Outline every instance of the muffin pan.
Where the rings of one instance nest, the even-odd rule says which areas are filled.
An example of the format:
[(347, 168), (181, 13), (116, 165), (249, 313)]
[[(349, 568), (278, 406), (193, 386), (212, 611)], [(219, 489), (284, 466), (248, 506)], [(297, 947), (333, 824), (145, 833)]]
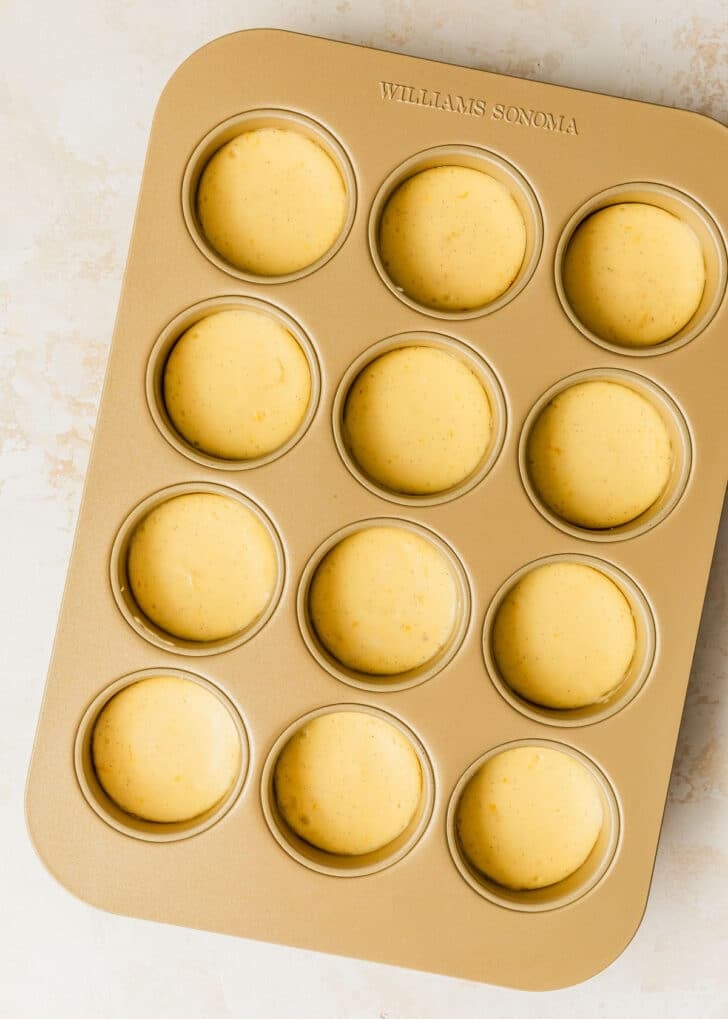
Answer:
[[(27, 815), (33, 842), (50, 871), (76, 896), (109, 911), (523, 988), (554, 988), (584, 980), (611, 962), (633, 937), (645, 909), (675, 746), (727, 477), (725, 242), (728, 200), (718, 168), (728, 159), (728, 131), (697, 115), (281, 32), (255, 29), (218, 39), (189, 58), (167, 85), (156, 111), (92, 454), (28, 782)], [(192, 492), (225, 495), (253, 510), (275, 547), (278, 579), (266, 608), (244, 631), (210, 643), (172, 639), (143, 616), (130, 593), (125, 558), (135, 525), (165, 499)], [(176, 432), (164, 406), (162, 377), (167, 356), (184, 330), (212, 312), (238, 307), (270, 314), (298, 340), (312, 375), (309, 405), (295, 434), (273, 453), (248, 461), (224, 461), (193, 447)], [(431, 661), (409, 673), (377, 677), (346, 670), (322, 646), (309, 617), (307, 592), (319, 561), (343, 537), (375, 525), (400, 528), (432, 542), (449, 566), (457, 593), (452, 634)], [(380, 354), (412, 344), (444, 348), (470, 367), (487, 393), (493, 418), (490, 442), (473, 474), (449, 491), (419, 496), (390, 491), (366, 476), (351, 455), (343, 422), (347, 393), (360, 371)], [(242, 766), (224, 800), (190, 823), (164, 824), (131, 818), (109, 801), (93, 769), (92, 727), (108, 700), (127, 684), (157, 674), (199, 682), (228, 709), (240, 736)], [(307, 267), (281, 276), (259, 276), (231, 266), (207, 243), (197, 214), (196, 187), (210, 157), (241, 132), (271, 127), (300, 132), (330, 155), (346, 190), (346, 214), (332, 247)], [(445, 311), (422, 306), (398, 289), (385, 269), (378, 247), (379, 223), (390, 194), (414, 172), (450, 164), (483, 169), (509, 189), (523, 217), (526, 239), (524, 261), (507, 291), (486, 307)], [(520, 699), (497, 673), (491, 631), (499, 605), (529, 568), (553, 560), (589, 564), (612, 580), (626, 597), (635, 620), (636, 654), (622, 684), (598, 704), (574, 710), (545, 709)], [(643, 395), (666, 423), (673, 466), (664, 494), (640, 517), (610, 531), (570, 525), (542, 503), (528, 475), (528, 437), (539, 414), (559, 391), (587, 379), (617, 381)], [(336, 710), (369, 712), (394, 726), (411, 744), (421, 770), (423, 796), (409, 824), (392, 843), (363, 857), (334, 856), (307, 843), (287, 826), (275, 802), (274, 767), (287, 740), (311, 719)], [(655, 347), (621, 348), (589, 333), (570, 308), (561, 276), (568, 239), (587, 214), (625, 200), (652, 203), (685, 220), (700, 241), (707, 276), (702, 301), (681, 332)], [(588, 769), (603, 801), (603, 828), (587, 860), (563, 882), (529, 892), (503, 888), (474, 869), (462, 852), (455, 823), (459, 796), (482, 762), (513, 746), (559, 749)]]

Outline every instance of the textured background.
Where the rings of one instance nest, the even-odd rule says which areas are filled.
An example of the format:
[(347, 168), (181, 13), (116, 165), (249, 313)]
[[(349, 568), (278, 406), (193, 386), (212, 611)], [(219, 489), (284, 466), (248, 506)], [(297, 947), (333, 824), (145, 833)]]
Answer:
[(33, 3), (0, 1), (0, 121), (2, 128), (0, 266), (0, 494), (3, 733), (0, 743), (0, 910), (0, 1017), (72, 1016), (288, 1019), (474, 1019), (480, 1017), (635, 1016), (728, 1019), (728, 706), (728, 513), (724, 515), (693, 671), (650, 901), (643, 925), (628, 950), (609, 970), (578, 988), (537, 996), (103, 915), (72, 899), (49, 878), (31, 852), (22, 817), (23, 784), (81, 492), (152, 112), (167, 77), (192, 50), (222, 33), (253, 26), (282, 27), (563, 84), (691, 108), (728, 122), (728, 2), (668, 0), (450, 0), (249, 0), (245, 5), (223, 0), (106, 0)]

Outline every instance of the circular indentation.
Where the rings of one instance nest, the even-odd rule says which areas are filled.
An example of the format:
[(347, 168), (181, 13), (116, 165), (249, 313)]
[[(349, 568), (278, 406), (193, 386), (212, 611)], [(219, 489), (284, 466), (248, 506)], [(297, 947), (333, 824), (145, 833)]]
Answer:
[[(369, 242), (374, 265), (385, 284), (400, 300), (422, 313), (446, 319), (468, 319), (498, 310), (522, 291), (534, 272), (542, 248), (543, 228), (539, 206), (531, 186), (514, 166), (489, 151), (470, 146), (446, 145), (422, 152), (405, 161), (388, 176), (377, 193), (369, 217)], [(505, 256), (495, 275), (491, 273), (492, 251), (482, 255), (483, 237), (491, 237)], [(441, 194), (426, 217), (417, 210), (432, 188), (452, 195), (445, 205)], [(502, 209), (510, 226), (493, 234), (493, 203)], [(400, 271), (385, 265), (400, 248), (410, 253)], [(411, 252), (432, 254), (435, 260), (416, 265)], [(447, 252), (449, 269), (443, 273), (443, 254)], [(438, 296), (423, 300), (434, 285)], [(415, 210), (412, 216), (404, 206), (411, 202)], [(485, 265), (486, 272), (474, 272), (474, 267)], [(455, 179), (464, 172), (468, 180)], [(451, 194), (452, 184), (457, 184), (456, 193)], [(407, 227), (407, 237), (403, 233), (403, 222)], [(448, 219), (454, 210), (455, 220)]]
[(577, 870), (590, 855), (602, 827), (603, 813), (599, 788), (589, 771), (569, 755), (553, 748), (523, 746), (504, 750), (486, 761), (463, 790), (456, 812), (456, 825), (461, 851), (475, 869), (500, 885), (515, 891), (538, 890), (561, 882)]
[[(726, 254), (720, 231), (707, 211), (691, 197), (663, 185), (636, 182), (615, 186), (591, 198), (575, 212), (564, 229), (556, 250), (555, 265), (556, 288), (565, 311), (575, 326), (593, 343), (622, 355), (651, 356), (675, 350), (691, 341), (706, 328), (720, 306), (726, 287)], [(650, 207), (646, 229), (627, 230), (626, 219), (634, 216), (634, 207)], [(639, 264), (635, 267), (629, 251), (630, 239), (639, 240)], [(599, 232), (606, 224), (609, 242), (595, 247)], [(585, 279), (589, 286), (580, 301), (576, 292), (578, 282)], [(660, 257), (660, 265), (654, 268), (644, 263), (648, 254)], [(600, 305), (596, 312), (590, 298), (597, 286)], [(692, 286), (686, 285), (686, 271), (694, 274)], [(698, 279), (701, 259), (704, 281), (702, 288)], [(639, 304), (639, 309), (631, 318), (627, 312)]]
[[(82, 793), (93, 810), (108, 824), (120, 832), (146, 841), (165, 842), (187, 838), (208, 829), (224, 816), (236, 801), (243, 787), (247, 773), (249, 756), (247, 735), (241, 718), (230, 700), (212, 683), (192, 673), (166, 667), (159, 669), (146, 669), (124, 676), (101, 692), (88, 707), (77, 730), (74, 751), (75, 770)], [(122, 695), (139, 684), (162, 678), (193, 684), (199, 701), (199, 691), (203, 691), (228, 713), (223, 717), (216, 712), (208, 713), (205, 729), (198, 738), (219, 736), (220, 724), (229, 720), (239, 743), (236, 768), (230, 784), (219, 799), (202, 812), (185, 820), (162, 822), (148, 820), (130, 813), (123, 809), (110, 797), (99, 779), (94, 763), (93, 739), (98, 720), (117, 695)], [(149, 717), (146, 731), (140, 727), (140, 713), (138, 704), (135, 718), (126, 714), (125, 722), (130, 724), (136, 740), (141, 736), (144, 746), (137, 745), (137, 758), (130, 754), (128, 759), (137, 777), (147, 764), (150, 770), (148, 777), (160, 792), (165, 780), (170, 778), (169, 766), (159, 758), (160, 746), (151, 730), (155, 720)], [(183, 728), (174, 735), (175, 753), (189, 748), (191, 716), (188, 712)], [(169, 744), (172, 733), (168, 724), (156, 734), (163, 742)], [(157, 767), (160, 763), (167, 773), (161, 775)], [(216, 739), (215, 753), (219, 753), (219, 743)]]
[(525, 420), (519, 446), (519, 466), (526, 493), (545, 518), (566, 533), (596, 541), (619, 540), (642, 533), (663, 520), (678, 502), (686, 486), (692, 462), (690, 433), (684, 418), (673, 399), (650, 379), (620, 369), (592, 369), (568, 377), (553, 386), (539, 399)]
[[(486, 752), (467, 769), (454, 788), (448, 807), (446, 825), (448, 844), (455, 865), (468, 884), (481, 896), (499, 905), (520, 911), (535, 912), (558, 908), (580, 899), (594, 888), (604, 876), (616, 854), (620, 835), (620, 820), (617, 799), (609, 781), (593, 761), (572, 747), (548, 740), (527, 739), (503, 744)], [(470, 860), (467, 850), (499, 874), (500, 882), (493, 879)], [(552, 810), (555, 791), (562, 795), (557, 805), (560, 811), (571, 810), (573, 824), (566, 824), (563, 813)], [(512, 757), (514, 750), (522, 754), (528, 750), (535, 757), (533, 762)], [(476, 808), (482, 803), (485, 811), (479, 816)], [(601, 825), (597, 813), (597, 803), (601, 809)], [(481, 835), (491, 836), (479, 845)]]
[(612, 205), (593, 213), (577, 227), (566, 251), (562, 268), (565, 293), (573, 311), (583, 324), (597, 335), (620, 346), (633, 347), (655, 346), (671, 338), (692, 318), (701, 300), (705, 284), (705, 266), (698, 238), (689, 226), (665, 210), (652, 205), (631, 202)]
[(274, 791), (279, 812), (286, 823), (300, 838), (330, 855), (361, 856), (377, 852), (397, 839), (410, 824), (420, 802), (422, 785), (421, 768), (408, 738), (388, 722), (361, 711), (350, 712), (341, 711), (323, 715), (308, 722), (291, 737), (279, 756), (274, 773)]
[(419, 304), (442, 311), (460, 311), (478, 309), (497, 299), (510, 287), (522, 264), (526, 245), (526, 230), (521, 213), (506, 186), (481, 170), (470, 167), (448, 165), (422, 170), (404, 181), (391, 195), (382, 213), (379, 229), (379, 251), (385, 269), (395, 285)]
[[(278, 308), (257, 299), (231, 296), (211, 299), (192, 306), (173, 319), (158, 337), (149, 358), (146, 377), (146, 393), (151, 415), (163, 437), (178, 451), (197, 463), (219, 469), (242, 470), (261, 466), (285, 454), (300, 440), (310, 426), (317, 409), (321, 388), (319, 364), (311, 342), (298, 323)], [(300, 381), (299, 394), (304, 397), (304, 371), (308, 370), (308, 394), (301, 407), (295, 399), (286, 404), (285, 397), (293, 394), (289, 379), (273, 388), (264, 382), (265, 354), (269, 340), (283, 348)], [(194, 347), (186, 352), (184, 365), (178, 366), (177, 383), (179, 406), (173, 420), (165, 398), (165, 383), (168, 367), (183, 341), (194, 340)], [(261, 331), (247, 332), (248, 321), (240, 323), (246, 328), (239, 337), (226, 329), (222, 337), (199, 333), (217, 317), (231, 314), (253, 316), (252, 325), (261, 324)], [(224, 444), (234, 432), (236, 442), (249, 444), (251, 455), (244, 458), (224, 458), (194, 444), (195, 437), (214, 436), (219, 444)], [(272, 429), (264, 430), (277, 406), (284, 411), (287, 424), (282, 432), (276, 417), (277, 437), (270, 438)], [(192, 412), (187, 437), (175, 426), (182, 411)], [(245, 370), (241, 360), (250, 344), (255, 358), (255, 372)], [(190, 408), (179, 401), (182, 381), (186, 386)], [(210, 348), (210, 366), (206, 368), (206, 349)], [(233, 372), (228, 370), (235, 362), (240, 370)]]
[[(311, 869), (327, 875), (352, 877), (375, 873), (397, 862), (411, 850), (425, 831), (432, 813), (435, 794), (435, 781), (432, 766), (424, 746), (412, 730), (394, 716), (379, 709), (361, 704), (337, 704), (312, 711), (288, 726), (272, 747), (264, 766), (261, 781), (261, 798), (264, 815), (275, 840), (295, 860)], [(317, 720), (339, 714), (348, 715), (360, 713), (384, 723), (398, 735), (395, 757), (401, 756), (402, 738), (406, 741), (406, 749), (416, 757), (421, 775), (421, 787), (417, 802), (406, 826), (388, 843), (366, 853), (348, 854), (327, 852), (304, 839), (285, 820), (276, 796), (276, 768), (291, 741), (305, 739), (306, 728)], [(327, 809), (336, 802), (336, 778), (340, 774), (343, 781), (353, 780), (357, 784), (374, 776), (382, 783), (382, 775), (376, 776), (377, 750), (370, 750), (359, 742), (355, 761), (344, 744), (338, 746), (340, 759), (337, 766), (324, 766), (324, 757), (313, 760), (314, 772), (321, 770), (323, 781), (322, 795)], [(350, 802), (341, 806), (347, 815), (357, 808)], [(376, 813), (371, 800), (361, 808), (366, 812)], [(392, 795), (392, 785), (381, 791), (384, 798)], [(340, 819), (334, 822), (336, 827), (340, 827)], [(389, 775), (390, 782), (397, 776)], [(384, 829), (377, 823), (380, 833)]]
[(456, 614), (457, 590), (447, 558), (429, 539), (399, 527), (373, 526), (358, 531), (341, 540), (323, 557), (312, 579), (308, 598), (310, 618), (320, 642), (335, 659), (347, 667), (374, 676), (400, 675), (421, 668), (438, 655), (451, 635)]
[(191, 236), (204, 255), (220, 269), (240, 279), (258, 283), (285, 283), (316, 271), (330, 259), (342, 245), (353, 223), (356, 204), (356, 186), (351, 164), (341, 144), (317, 122), (289, 110), (259, 109), (236, 115), (214, 128), (198, 145), (187, 164), (182, 185), (183, 216)]
[(451, 548), (433, 532), (411, 522), (392, 518), (377, 518), (357, 522), (334, 533), (315, 552), (302, 573), (297, 600), (298, 619), (303, 638), (314, 658), (334, 677), (354, 687), (381, 692), (401, 690), (421, 684), (442, 670), (455, 655), (466, 633), (470, 615), (470, 593), (464, 568)]
[[(630, 577), (608, 562), (579, 554), (561, 554), (540, 559), (525, 566), (509, 577), (493, 598), (484, 620), (483, 645), (486, 667), (497, 690), (514, 708), (536, 721), (559, 726), (577, 726), (601, 721), (619, 711), (637, 695), (650, 674), (657, 644), (654, 618), (644, 593)], [(563, 570), (588, 570), (600, 583), (585, 587), (583, 575), (568, 576)], [(602, 686), (605, 692), (585, 704), (583, 691), (595, 692)], [(502, 630), (499, 642), (498, 627), (520, 627), (520, 635)], [(576, 681), (583, 694), (569, 688), (570, 680)], [(558, 703), (571, 702), (572, 707), (552, 706)], [(520, 604), (512, 601), (521, 596)]]
[(277, 570), (275, 549), (266, 529), (252, 510), (227, 496), (208, 493), (190, 493), (167, 501), (149, 512), (131, 534), (127, 556), (127, 575), (132, 596), (143, 613), (162, 630), (177, 638), (200, 643), (224, 640), (247, 629), (266, 609), (275, 585)]
[(573, 524), (594, 529), (605, 529), (628, 523), (653, 505), (666, 486), (671, 467), (671, 452), (668, 431), (660, 415), (648, 399), (633, 389), (612, 381), (594, 380), (573, 385), (553, 398), (534, 423), (528, 440), (527, 453), (529, 476), (541, 500), (560, 517)]
[(159, 823), (187, 823), (209, 811), (225, 798), (240, 771), (240, 740), (230, 713), (217, 697), (197, 683), (174, 676), (160, 675), (137, 681), (117, 693), (102, 709), (94, 725), (91, 741), (91, 755), (96, 777), (109, 798), (126, 813), (143, 820)]
[[(507, 428), (506, 406), (500, 382), (486, 361), (468, 346), (446, 336), (425, 332), (408, 332), (378, 342), (362, 354), (347, 370), (338, 388), (333, 407), (333, 429), (338, 450), (348, 469), (367, 489), (389, 500), (406, 505), (432, 505), (458, 498), (479, 484), (495, 463), (502, 448)], [(434, 470), (439, 471), (441, 488), (420, 493), (404, 492), (386, 484), (405, 477), (412, 487), (426, 488), (423, 482)], [(352, 431), (351, 406), (356, 387), (367, 382), (367, 392), (359, 399), (356, 442)], [(422, 365), (422, 359), (406, 357), (409, 351), (437, 355)], [(471, 417), (482, 432), (482, 442), (470, 426), (463, 432)], [(479, 392), (485, 397), (482, 408), (478, 404)], [(375, 376), (367, 381), (368, 372)]]
[[(194, 483), (173, 486), (149, 496), (130, 513), (118, 533), (112, 548), (110, 570), (112, 589), (118, 606), (127, 622), (146, 640), (163, 649), (190, 655), (213, 654), (228, 650), (250, 639), (269, 619), (279, 599), (284, 581), (284, 560), (281, 542), (271, 521), (255, 503), (237, 491), (214, 484)], [(229, 580), (237, 571), (242, 579), (249, 575), (255, 579), (255, 589), (236, 583), (230, 598)], [(234, 541), (230, 541), (230, 524), (235, 525)]]

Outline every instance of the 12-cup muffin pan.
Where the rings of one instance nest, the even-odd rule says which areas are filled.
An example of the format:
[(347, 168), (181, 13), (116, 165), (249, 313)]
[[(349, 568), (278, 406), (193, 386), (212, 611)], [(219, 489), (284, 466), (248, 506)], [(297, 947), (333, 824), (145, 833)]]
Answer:
[[(26, 812), (33, 841), (50, 871), (81, 899), (115, 912), (523, 988), (554, 988), (585, 979), (611, 962), (633, 937), (645, 909), (687, 682), (727, 478), (728, 312), (725, 299), (728, 198), (720, 169), (728, 158), (728, 130), (703, 116), (283, 32), (258, 30), (225, 36), (193, 54), (171, 78), (156, 112), (79, 522), (29, 777)], [(228, 494), (254, 510), (274, 541), (279, 579), (266, 613), (236, 637), (203, 645), (171, 639), (141, 616), (129, 595), (124, 556), (133, 526), (154, 506), (175, 494), (200, 491)], [(391, 681), (376, 681), (341, 667), (321, 646), (308, 618), (306, 593), (316, 564), (336, 540), (374, 521), (413, 530), (435, 542), (453, 568), (459, 615), (451, 640), (435, 660)], [(298, 338), (313, 380), (308, 410), (294, 436), (274, 454), (245, 462), (221, 462), (189, 446), (173, 429), (160, 394), (165, 357), (182, 330), (215, 309), (263, 308)], [(341, 421), (348, 384), (374, 355), (409, 344), (441, 346), (465, 360), (487, 388), (495, 421), (490, 445), (475, 474), (443, 496), (405, 496), (383, 489), (361, 473), (347, 448)], [(109, 697), (138, 678), (161, 673), (191, 678), (223, 701), (236, 721), (243, 749), (239, 778), (222, 803), (192, 823), (163, 825), (133, 820), (107, 798), (94, 774), (89, 745), (94, 722)], [(348, 209), (339, 238), (325, 255), (303, 271), (275, 278), (245, 274), (226, 263), (207, 243), (195, 215), (195, 190), (203, 167), (220, 145), (253, 126), (296, 129), (325, 147), (346, 186)], [(526, 254), (519, 274), (503, 296), (475, 312), (425, 309), (395, 288), (382, 263), (377, 244), (379, 215), (394, 186), (419, 169), (453, 163), (482, 168), (509, 187), (526, 223)], [(614, 530), (590, 531), (566, 524), (541, 503), (528, 478), (525, 445), (534, 416), (557, 391), (584, 378), (616, 380), (648, 397), (668, 426), (675, 464), (661, 499), (638, 519)], [(422, 766), (423, 798), (409, 826), (393, 844), (363, 858), (330, 857), (295, 836), (278, 812), (271, 784), (276, 757), (285, 740), (309, 718), (345, 706), (386, 718), (407, 736)], [(515, 581), (541, 561), (574, 561), (596, 566), (617, 583), (632, 607), (638, 650), (622, 686), (599, 705), (571, 711), (541, 709), (517, 697), (500, 678), (491, 645), (493, 615)], [(538, 892), (508, 892), (472, 869), (460, 851), (453, 817), (458, 794), (478, 766), (500, 748), (522, 745), (555, 746), (583, 763), (597, 780), (606, 822), (590, 858), (568, 879)], [(667, 209), (691, 224), (703, 249), (707, 280), (701, 305), (682, 331), (658, 347), (622, 348), (591, 335), (572, 313), (562, 285), (561, 265), (568, 238), (586, 215), (613, 202), (638, 200)]]

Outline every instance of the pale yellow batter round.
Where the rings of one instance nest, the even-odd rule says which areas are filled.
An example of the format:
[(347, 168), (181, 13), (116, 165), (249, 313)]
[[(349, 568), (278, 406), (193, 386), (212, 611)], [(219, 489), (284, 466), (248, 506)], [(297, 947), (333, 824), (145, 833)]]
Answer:
[(126, 687), (113, 697), (100, 713), (92, 734), (92, 759), (98, 781), (111, 800), (127, 813), (146, 820), (163, 823), (188, 821), (213, 808), (230, 790), (238, 775), (241, 764), (241, 750), (239, 734), (231, 715), (217, 697), (197, 683), (177, 677), (161, 675), (140, 680)]
[(588, 858), (599, 836), (603, 822), (602, 800), (597, 782), (586, 768), (571, 756), (548, 747), (526, 746), (504, 751), (487, 760), (466, 787), (457, 808), (456, 823), (462, 850), (473, 866), (495, 882), (513, 890), (537, 889), (554, 884), (574, 873)]
[(276, 276), (296, 272), (312, 264), (325, 254), (338, 238), (346, 218), (347, 196), (344, 181), (334, 161), (320, 145), (295, 130), (266, 127), (242, 133), (224, 145), (212, 157), (201, 175), (197, 196), (197, 210), (201, 228), (210, 245), (229, 263), (242, 271), (265, 276)]
[(563, 270), (564, 287), (571, 307), (582, 323), (600, 338), (625, 346), (642, 347), (665, 342), (686, 325), (700, 304), (705, 284), (705, 267), (700, 241), (690, 226), (664, 209), (647, 204), (634, 202), (609, 206), (589, 216), (576, 230), (567, 249)]
[(395, 675), (421, 666), (433, 659), (445, 646), (453, 631), (458, 605), (458, 592), (451, 567), (442, 552), (427, 539), (404, 528), (374, 525), (356, 532), (342, 540), (326, 555), (314, 575), (309, 594), (309, 608), (312, 623), (321, 642), (334, 658), (351, 669), (374, 675)]
[(133, 532), (129, 545), (127, 571), (131, 592), (144, 615), (166, 633), (185, 640), (205, 642), (229, 637), (247, 628), (266, 610), (275, 588), (278, 568), (275, 549), (269, 533), (255, 514), (236, 499), (211, 493), (192, 493), (170, 499), (149, 512)]
[(308, 722), (293, 736), (280, 755), (274, 772), (274, 786), (278, 807), (287, 824), (303, 839), (326, 852), (345, 855), (360, 855), (381, 849), (402, 834), (414, 816), (421, 798), (422, 776), (418, 758), (408, 739), (395, 727), (378, 717), (359, 711), (335, 711), (320, 716)]
[(386, 204), (380, 223), (379, 242), (383, 264), (392, 281), (410, 297), (425, 306), (448, 311), (476, 309), (493, 301), (509, 288), (519, 272), (526, 251), (526, 228), (520, 209), (506, 186), (488, 174), (469, 167), (450, 165), (436, 167), (416, 173), (397, 188)]
[(267, 455), (286, 443), (299, 427), (307, 411), (311, 392), (311, 377), (308, 362), (299, 344), (285, 327), (274, 318), (251, 309), (233, 309), (210, 314), (185, 331), (174, 346), (164, 368), (163, 391), (165, 406), (175, 428), (187, 442), (211, 456), (234, 460), (247, 460)]
[(487, 451), (491, 436), (492, 418), (488, 396), (474, 372), (455, 356), (443, 350), (422, 346), (407, 346), (384, 354), (368, 365), (355, 380), (347, 398), (344, 416), (344, 428), (350, 451), (364, 472), (377, 483), (398, 492), (417, 495), (443, 492), (465, 481), (478, 466)]
[(660, 414), (649, 400), (628, 386), (606, 381), (591, 381), (573, 385), (556, 396), (541, 413), (529, 437), (527, 453), (529, 475), (538, 495), (560, 517), (579, 526), (595, 529), (615, 527), (635, 519), (659, 498), (668, 483), (672, 464), (672, 451), (668, 430)]
[(529, 571), (506, 596), (496, 616), (493, 632), (493, 652), (501, 675), (513, 690), (528, 701), (550, 708), (573, 709), (596, 703), (621, 683), (633, 658), (636, 645), (635, 623), (628, 601), (617, 585), (599, 570), (573, 561), (543, 564)]

